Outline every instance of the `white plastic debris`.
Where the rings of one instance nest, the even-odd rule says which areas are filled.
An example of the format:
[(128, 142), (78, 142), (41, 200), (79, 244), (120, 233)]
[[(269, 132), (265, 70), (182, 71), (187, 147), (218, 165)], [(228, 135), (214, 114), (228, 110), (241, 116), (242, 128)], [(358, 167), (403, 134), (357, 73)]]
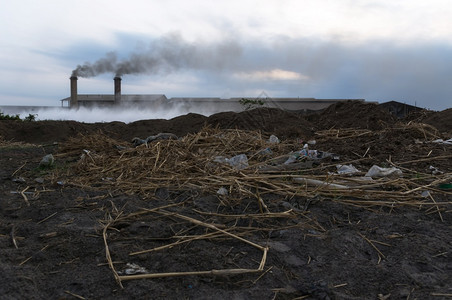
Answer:
[(303, 148), (303, 149), (300, 150), (292, 153), (291, 152), (289, 158), (283, 163), (286, 164), (290, 164), (298, 160), (299, 159), (306, 158), (312, 160), (317, 160), (329, 157), (332, 157), (333, 155), (332, 153), (315, 150), (309, 150), (309, 148), (308, 144), (305, 144)]
[(423, 198), (427, 198), (430, 197), (431, 193), (430, 195), (430, 191), (426, 190), (422, 192), (421, 195)]
[(269, 138), (268, 143), (272, 144), (276, 144), (280, 143), (280, 141), (278, 137), (274, 135), (271, 135)]
[(40, 162), (39, 165), (41, 167), (51, 167), (54, 163), (54, 158), (52, 154), (47, 154), (49, 155), (44, 156)]
[(332, 183), (319, 180), (312, 179), (300, 177), (297, 177), (293, 178), (293, 180), (294, 182), (301, 183), (311, 186), (317, 186), (326, 189), (349, 189), (350, 187), (345, 185), (337, 184)]
[(248, 163), (248, 159), (246, 155), (244, 154), (240, 154), (231, 158), (227, 158), (223, 156), (216, 156), (213, 160), (214, 162), (221, 163), (226, 163), (235, 168), (239, 170), (243, 169), (249, 166)]
[(437, 175), (445, 173), (441, 171), (437, 168), (431, 165), (430, 167), (429, 165), (429, 170), (431, 171), (432, 175)]
[(222, 196), (228, 195), (228, 190), (226, 188), (222, 187), (219, 189), (218, 188), (217, 194), (220, 195), (224, 195)]
[(443, 144), (452, 145), (452, 138), (447, 140), (439, 139), (433, 141), (431, 142), (436, 143)]
[(402, 176), (402, 171), (399, 169), (394, 167), (388, 168), (383, 168), (376, 165), (373, 165), (368, 171), (365, 176), (374, 178), (375, 177), (398, 177)]
[(349, 165), (342, 165), (338, 164), (337, 166), (336, 164), (337, 172), (338, 174), (343, 175), (349, 175), (354, 174), (360, 172), (358, 169), (351, 164)]
[(270, 148), (266, 148), (261, 150), (256, 154), (258, 155), (265, 156), (272, 155), (273, 153), (271, 149)]
[(248, 163), (248, 159), (246, 155), (244, 154), (239, 154), (229, 159), (228, 162), (231, 166), (239, 170), (246, 168), (249, 166)]
[(128, 263), (126, 264), (127, 268), (123, 271), (125, 272), (119, 272), (128, 275), (141, 274), (145, 274), (149, 272), (143, 267), (140, 267), (139, 265), (132, 263)]

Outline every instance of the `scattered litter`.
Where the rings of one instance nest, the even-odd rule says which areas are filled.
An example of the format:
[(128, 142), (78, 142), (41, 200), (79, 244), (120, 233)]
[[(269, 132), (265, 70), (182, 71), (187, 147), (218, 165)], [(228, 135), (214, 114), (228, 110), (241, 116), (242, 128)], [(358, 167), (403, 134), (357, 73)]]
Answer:
[(55, 160), (52, 154), (48, 154), (43, 157), (39, 164), (40, 167), (49, 167), (53, 166)]
[(115, 145), (116, 148), (121, 151), (126, 150), (129, 148), (124, 146), (119, 145)]
[(273, 144), (279, 144), (280, 142), (279, 138), (277, 136), (273, 135), (272, 134), (269, 138), (268, 143)]
[(177, 140), (178, 138), (175, 134), (169, 133), (160, 133), (154, 136), (150, 136), (146, 138), (147, 143), (154, 141), (161, 140), (167, 140), (172, 139)]
[(452, 145), (452, 138), (451, 138), (447, 140), (439, 139), (437, 139), (431, 142), (436, 143), (443, 144)]
[(226, 163), (235, 168), (239, 170), (243, 169), (248, 167), (248, 159), (246, 155), (244, 154), (240, 154), (230, 158), (227, 158), (223, 156), (216, 156), (213, 161), (219, 163)]
[(224, 195), (222, 196), (228, 195), (228, 190), (226, 188), (222, 187), (218, 189), (217, 194), (220, 195)]
[(44, 183), (44, 179), (40, 177), (36, 178), (35, 177), (35, 182), (40, 183), (40, 184)]
[(273, 153), (271, 149), (270, 148), (266, 148), (262, 150), (260, 150), (257, 154), (257, 155), (266, 156), (271, 156)]
[(349, 189), (349, 187), (344, 185), (330, 183), (319, 180), (306, 178), (300, 177), (295, 177), (297, 178), (293, 178), (293, 181), (300, 183), (304, 183), (307, 185), (316, 186), (328, 189)]
[(336, 165), (337, 171), (338, 174), (343, 175), (349, 175), (361, 172), (351, 164), (349, 165)]
[(332, 157), (334, 156), (332, 153), (315, 150), (309, 150), (308, 148), (308, 144), (305, 144), (303, 148), (303, 149), (300, 150), (290, 154), (289, 158), (283, 163), (286, 164), (290, 164), (297, 161), (298, 160), (305, 159), (318, 160), (323, 159), (328, 157)]
[(83, 149), (83, 153), (84, 152), (80, 157), (81, 160), (83, 160), (87, 157), (85, 156), (90, 156), (90, 151), (86, 149)]
[(149, 272), (144, 267), (140, 267), (139, 265), (131, 263), (128, 263), (126, 264), (127, 268), (123, 271), (118, 271), (118, 274), (132, 275), (137, 274), (145, 274)]
[(146, 140), (145, 139), (141, 139), (141, 138), (136, 137), (132, 139), (132, 144), (136, 147), (143, 144), (146, 144)]
[(398, 177), (402, 176), (402, 171), (399, 169), (394, 167), (388, 168), (383, 168), (376, 165), (373, 165), (368, 171), (365, 175), (365, 176), (370, 177)]
[(452, 190), (452, 183), (448, 183), (444, 184), (440, 184), (439, 187), (441, 190)]
[(13, 178), (12, 181), (18, 183), (24, 183), (27, 181), (22, 177), (15, 177), (17, 178)]
[(25, 191), (26, 192), (16, 191), (10, 191), (10, 194), (27, 194), (31, 195), (35, 194), (35, 192), (31, 192)]
[(307, 144), (311, 145), (315, 145), (316, 144), (316, 140), (310, 140), (306, 142), (308, 143)]
[(429, 198), (430, 196), (430, 191), (426, 190), (427, 191), (423, 191), (421, 194), (421, 196), (425, 198)]
[(246, 155), (244, 154), (239, 154), (229, 159), (228, 162), (231, 166), (239, 170), (243, 169), (248, 167), (248, 159)]
[(430, 167), (429, 165), (429, 170), (430, 170), (432, 175), (437, 175), (445, 173), (441, 171), (437, 168), (431, 165)]
[(136, 137), (132, 140), (132, 143), (135, 147), (143, 144), (147, 144), (154, 141), (163, 140), (167, 140), (171, 139), (176, 140), (179, 138), (174, 134), (170, 133), (158, 133), (160, 134), (150, 136), (145, 139), (141, 139)]

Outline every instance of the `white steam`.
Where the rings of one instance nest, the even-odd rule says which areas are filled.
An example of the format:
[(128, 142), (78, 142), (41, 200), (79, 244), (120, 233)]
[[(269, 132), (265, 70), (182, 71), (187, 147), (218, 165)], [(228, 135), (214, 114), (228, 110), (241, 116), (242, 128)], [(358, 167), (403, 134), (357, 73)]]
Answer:
[(30, 111), (25, 111), (17, 112), (22, 120), (30, 115), (30, 114), (35, 116), (35, 121), (50, 120), (70, 120), (87, 123), (106, 122), (120, 121), (126, 123), (128, 123), (140, 120), (159, 119), (169, 119), (190, 113), (195, 113), (207, 116), (218, 112), (213, 105), (209, 105), (202, 107), (196, 107), (196, 108), (179, 105), (176, 105), (170, 109), (128, 108), (130, 109), (118, 108), (85, 108), (83, 107), (76, 110), (64, 107), (46, 108)]

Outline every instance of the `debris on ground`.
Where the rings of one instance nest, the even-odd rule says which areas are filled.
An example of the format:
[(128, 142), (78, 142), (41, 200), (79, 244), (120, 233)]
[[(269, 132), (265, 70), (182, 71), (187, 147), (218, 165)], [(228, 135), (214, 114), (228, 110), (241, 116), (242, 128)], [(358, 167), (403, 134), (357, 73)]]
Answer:
[[(239, 114), (223, 113), (208, 117), (192, 114), (171, 120), (145, 120), (127, 124), (119, 123), (80, 124), (73, 122), (28, 122), (24, 124), (0, 122), (0, 134), (6, 138), (0, 141), (0, 185), (3, 191), (0, 206), (0, 269), (7, 280), (0, 282), (0, 294), (6, 298), (49, 298), (108, 299), (173, 298), (270, 299), (371, 299), (379, 298), (424, 299), (447, 297), (450, 292), (450, 252), (452, 153), (447, 144), (430, 142), (437, 139), (448, 140), (450, 130), (443, 121), (440, 132), (427, 118), (412, 121), (394, 120), (371, 105), (347, 101), (315, 115), (302, 115), (270, 109), (262, 109)], [(149, 136), (149, 128), (154, 132), (173, 132), (178, 139), (150, 139), (134, 147), (130, 142), (133, 136)], [(51, 168), (36, 168), (44, 153), (52, 153), (57, 163)], [(397, 176), (364, 177), (374, 165)], [(295, 162), (284, 164), (294, 153), (299, 153)], [(244, 161), (248, 164), (229, 164), (230, 159)], [(38, 125), (40, 134), (34, 134), (33, 127)], [(34, 139), (39, 145), (23, 144)]]

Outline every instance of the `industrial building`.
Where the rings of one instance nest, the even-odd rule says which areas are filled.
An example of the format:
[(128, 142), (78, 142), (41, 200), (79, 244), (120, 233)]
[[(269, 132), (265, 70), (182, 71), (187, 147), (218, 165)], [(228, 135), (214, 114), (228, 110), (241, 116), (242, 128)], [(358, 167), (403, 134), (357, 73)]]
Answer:
[[(112, 94), (78, 94), (77, 83), (78, 78), (75, 75), (70, 78), (70, 97), (61, 100), (63, 107), (67, 107), (75, 109), (82, 107), (142, 107), (148, 109), (156, 108), (165, 109), (170, 109), (175, 106), (184, 108), (188, 110), (193, 109), (201, 108), (207, 105), (214, 105), (217, 111), (241, 111), (245, 108), (240, 101), (244, 98), (231, 98), (227, 99), (211, 97), (204, 97), (200, 98), (192, 97), (182, 97), (168, 98), (163, 94), (143, 94), (137, 95), (121, 93), (121, 77), (114, 77), (114, 88)], [(259, 100), (263, 102), (262, 106), (293, 111), (319, 110), (339, 101), (356, 100), (364, 101), (364, 99), (327, 99), (305, 98), (279, 98), (259, 97), (252, 100)]]

